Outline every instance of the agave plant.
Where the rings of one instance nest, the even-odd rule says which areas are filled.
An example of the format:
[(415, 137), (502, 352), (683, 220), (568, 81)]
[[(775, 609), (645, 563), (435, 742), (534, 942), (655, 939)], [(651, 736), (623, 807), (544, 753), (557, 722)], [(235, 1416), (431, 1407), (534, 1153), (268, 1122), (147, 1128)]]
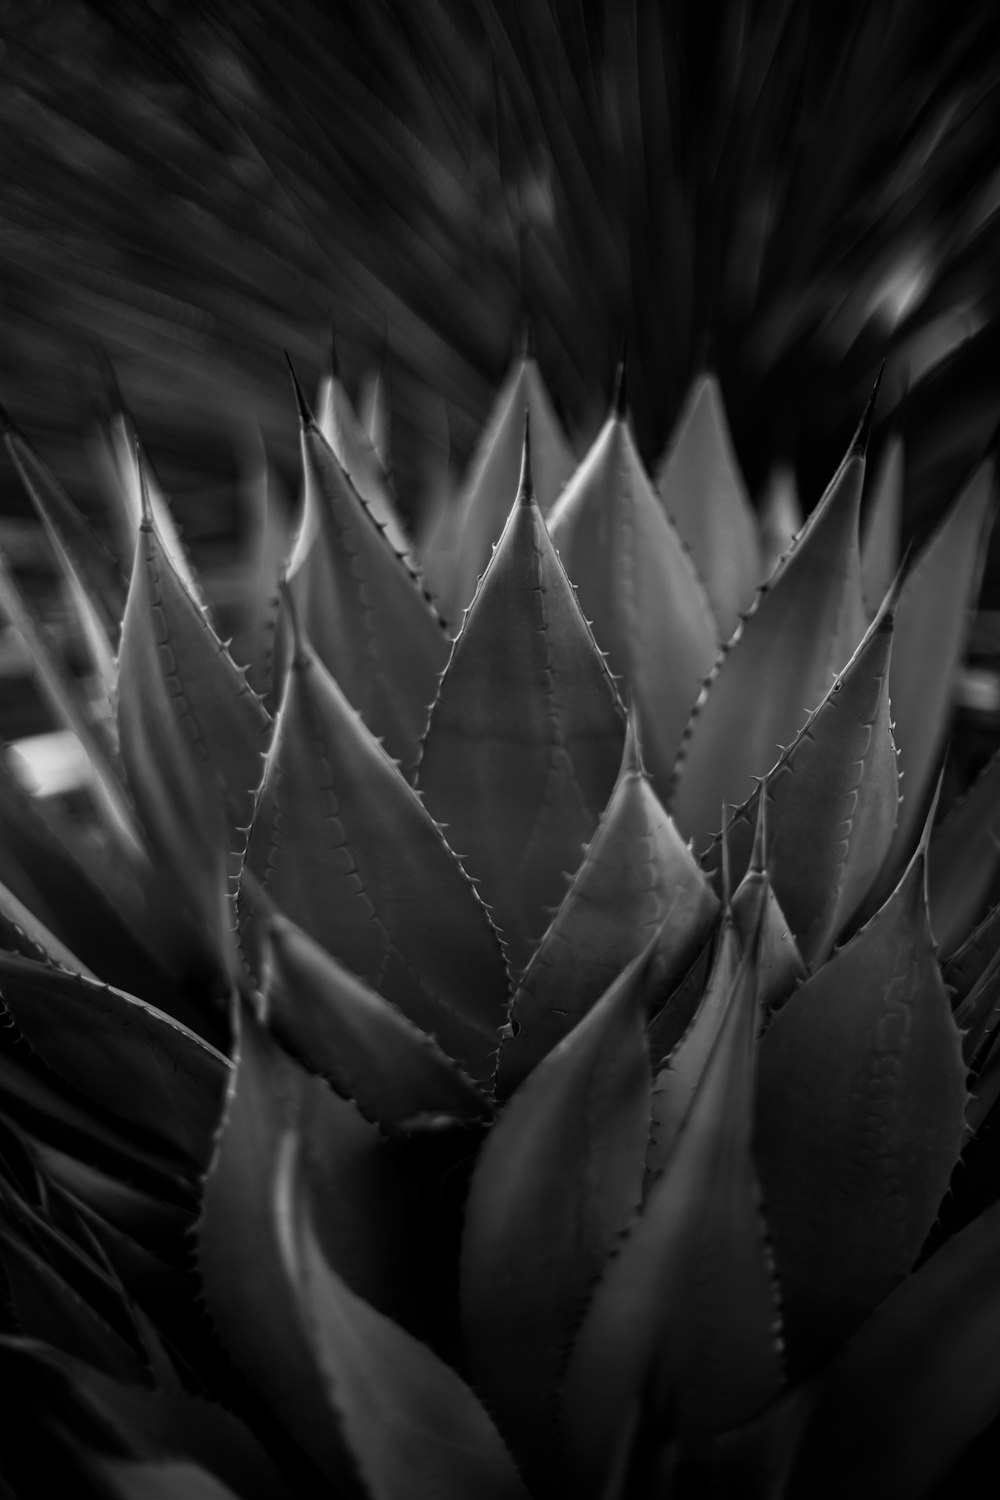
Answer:
[(231, 647), (221, 639), (126, 416), (114, 419), (107, 453), (135, 554), (124, 571), (12, 423), (5, 442), (54, 548), (91, 666), (70, 674), (9, 572), (0, 575), (4, 606), (30, 645), (42, 688), (88, 752), (92, 817), (85, 836), (0, 776), (0, 989), (8, 1023), (0, 1052), (0, 1246), (10, 1305), (0, 1349), (12, 1417), (0, 1456), (7, 1492), (133, 1497), (466, 1497), (929, 1496), (956, 1493), (968, 1451), (1000, 1414), (1000, 1194), (994, 1165), (1000, 909), (989, 905), (997, 864), (999, 759), (953, 807), (937, 812), (935, 789), (992, 507), (993, 456), (978, 463), (924, 548), (899, 565), (899, 463), (864, 484), (875, 394), (829, 487), (776, 563), (734, 459), (717, 382), (701, 376), (655, 476), (639, 461), (624, 391), (578, 466), (529, 356), (512, 368), (457, 507), (414, 544), (400, 526), (379, 457), (335, 378), (313, 413), (296, 382), (304, 485), (295, 536), (258, 528)]

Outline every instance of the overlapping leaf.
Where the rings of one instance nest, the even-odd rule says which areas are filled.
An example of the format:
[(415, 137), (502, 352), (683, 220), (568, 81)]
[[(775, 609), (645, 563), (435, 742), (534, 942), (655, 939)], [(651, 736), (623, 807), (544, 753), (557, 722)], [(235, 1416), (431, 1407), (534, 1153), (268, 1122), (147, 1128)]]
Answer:
[(928, 878), (931, 924), (935, 939), (942, 953), (949, 955), (966, 939), (983, 912), (1000, 858), (1000, 756), (998, 752), (991, 760), (962, 799), (948, 811), (932, 836), (928, 861)]
[(611, 677), (583, 617), (534, 500), (531, 456), (527, 438), (519, 494), (455, 645), (432, 712), (416, 779), (430, 811), (446, 828), (450, 842), (473, 877), (503, 934), (512, 971), (523, 970), (565, 890), (565, 873), (575, 870), (615, 783), (624, 737), (623, 713)]
[(472, 1374), (529, 1474), (551, 1472), (556, 1386), (590, 1290), (640, 1201), (649, 1112), (650, 1069), (645, 1039), (645, 968), (653, 957), (650, 950), (633, 961), (562, 1042), (555, 1047), (511, 1098), (488, 1138), (473, 1175), (466, 1212), (461, 1273), (463, 1320)]
[(656, 488), (667, 512), (686, 543), (709, 598), (721, 641), (730, 639), (742, 613), (750, 607), (762, 575), (756, 519), (735, 457), (717, 378), (703, 373), (693, 382), (666, 455), (656, 473)]
[(865, 501), (861, 546), (863, 595), (870, 610), (874, 613), (892, 583), (900, 566), (903, 501), (904, 455), (902, 438), (894, 432), (887, 441)]
[(389, 753), (409, 771), (414, 765), (427, 717), (448, 652), (448, 640), (419, 581), (380, 528), (320, 430), (296, 386), (299, 400), (304, 491), (303, 517), (288, 571), (289, 586), (316, 653), (375, 735), (384, 739)]
[[(266, 894), (307, 933), (426, 1032), (479, 1083), (490, 1079), (509, 1005), (509, 984), (501, 949), (485, 908), (435, 822), (305, 641), (298, 638), (247, 846), (247, 868)], [(240, 895), (240, 926), (250, 961), (259, 965), (252, 888), (244, 881)]]
[(549, 516), (551, 535), (598, 643), (635, 704), (643, 732), (643, 751), (655, 789), (665, 799), (681, 737), (693, 702), (717, 655), (717, 634), (708, 601), (683, 542), (647, 478), (623, 413), (611, 415)]
[(892, 897), (860, 932), (813, 974), (774, 1017), (762, 1041), (756, 1145), (781, 1282), (791, 1354), (799, 1367), (813, 1364), (846, 1337), (912, 1265), (933, 1222), (964, 1141), (967, 1097), (960, 1036), (938, 968), (928, 922), (925, 887), (926, 852), (922, 843)]
[(874, 394), (846, 456), (819, 503), (738, 633), (722, 655), (688, 726), (677, 767), (671, 808), (681, 830), (702, 851), (717, 826), (721, 804), (739, 805), (753, 793), (753, 779), (766, 774), (821, 701), (863, 637), (867, 625), (862, 601), (858, 525), (867, 438), (875, 400)]
[(324, 378), (318, 403), (317, 422), (320, 431), (332, 449), (353, 486), (378, 524), (383, 527), (395, 551), (401, 555), (410, 555), (410, 542), (393, 501), (382, 463), (350, 400), (338, 370), (334, 368), (331, 374)]
[(718, 901), (644, 774), (633, 721), (626, 742), (619, 777), (596, 832), (564, 898), (518, 986), (512, 1015), (516, 1034), (503, 1045), (499, 1078), (505, 1092), (516, 1085), (591, 1007), (631, 959), (655, 936), (655, 979), (662, 986), (678, 981), (705, 939), (718, 910)]

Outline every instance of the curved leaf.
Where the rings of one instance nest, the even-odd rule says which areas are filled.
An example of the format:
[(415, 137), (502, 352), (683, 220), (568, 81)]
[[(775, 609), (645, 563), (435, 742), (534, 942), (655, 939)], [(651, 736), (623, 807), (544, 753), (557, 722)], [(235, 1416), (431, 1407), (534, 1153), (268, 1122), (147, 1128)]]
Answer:
[(887, 442), (864, 503), (861, 549), (863, 595), (872, 614), (889, 589), (898, 571), (901, 559), (904, 459), (902, 438), (894, 432)]
[(948, 956), (969, 936), (987, 901), (1000, 858), (1000, 755), (998, 751), (985, 767), (964, 797), (951, 807), (932, 834), (928, 860), (928, 878), (931, 927), (940, 950)]
[(399, 556), (352, 484), (296, 388), (300, 407), (302, 460), (305, 489), (303, 518), (288, 570), (289, 589), (320, 660), (337, 681), (341, 691), (408, 773), (416, 761), (420, 741), (448, 653), (448, 639), (421, 585), (403, 557)]
[(896, 612), (896, 635), (890, 679), (890, 693), (904, 794), (897, 826), (885, 871), (886, 882), (892, 882), (901, 863), (908, 858), (923, 818), (951, 714), (957, 672), (971, 624), (971, 616), (983, 563), (985, 531), (991, 514), (994, 483), (994, 462), (989, 460), (978, 467), (916, 559), (905, 580)]
[(581, 1496), (603, 1496), (604, 1484), (630, 1424), (639, 1419), (653, 1430), (660, 1445), (676, 1437), (683, 1456), (698, 1466), (710, 1461), (714, 1435), (749, 1418), (773, 1399), (782, 1385), (777, 1302), (765, 1243), (759, 1191), (750, 1149), (755, 1051), (759, 1012), (752, 950), (740, 963), (716, 1041), (673, 1152), (650, 1189), (641, 1213), (596, 1289), (573, 1352), (564, 1391), (564, 1433), (571, 1460), (571, 1475)]
[[(298, 639), (253, 821), (245, 864), (266, 894), (323, 947), (400, 1009), (480, 1082), (490, 1079), (509, 1006), (508, 979), (502, 953), (485, 908), (435, 822), (305, 641)], [(251, 961), (258, 962), (253, 895), (246, 881), (239, 892), (242, 932)]]
[(502, 533), (518, 488), (526, 413), (533, 436), (535, 493), (542, 513), (547, 515), (576, 466), (533, 358), (526, 354), (513, 364), (493, 406), (470, 466), (454, 518), (458, 536), (452, 587), (441, 604), (456, 633), (463, 610), (471, 604), (478, 582), (490, 559), (492, 549)]
[(579, 601), (613, 672), (622, 678), (642, 724), (644, 753), (655, 789), (665, 799), (682, 734), (702, 683), (717, 655), (716, 628), (706, 595), (680, 537), (647, 478), (623, 416), (611, 416), (548, 518), (552, 538), (569, 576), (578, 589)]
[(713, 609), (720, 640), (729, 640), (743, 612), (751, 606), (762, 573), (756, 520), (733, 449), (718, 380), (713, 374), (702, 373), (692, 383), (667, 452), (656, 473), (656, 488), (667, 511), (688, 547)]
[(527, 1500), (527, 1493), (495, 1427), (469, 1386), (433, 1352), (353, 1292), (324, 1257), (316, 1237), (298, 1163), (296, 1137), (289, 1132), (282, 1141), (274, 1190), (274, 1214), (281, 1228), (281, 1246), (286, 1275), (293, 1286), (299, 1323), (324, 1392), (372, 1500)]
[(893, 895), (865, 927), (808, 979), (772, 1020), (761, 1047), (756, 1147), (782, 1289), (791, 1354), (798, 1366), (810, 1365), (846, 1338), (913, 1263), (938, 1210), (963, 1143), (967, 1097), (960, 1038), (936, 960), (928, 922), (925, 887), (925, 851), (922, 844)]
[(207, 1160), (230, 1064), (222, 1054), (182, 1024), (135, 997), (93, 981), (0, 952), (0, 997), (19, 1031), (49, 1066), (95, 1103), (175, 1147), (198, 1164)]
[(718, 912), (718, 901), (645, 776), (633, 723), (629, 728), (619, 777), (592, 841), (517, 990), (512, 1014), (516, 1033), (503, 1047), (498, 1078), (505, 1093), (515, 1086), (586, 1013), (623, 969), (655, 935), (656, 961), (649, 976), (659, 984), (676, 982), (695, 956)]
[(446, 1117), (481, 1122), (492, 1114), (490, 1102), (431, 1039), (411, 1023), (402, 1013), (344, 967), (287, 919), (274, 915), (268, 923), (267, 1006), (269, 1023), (276, 1036), (309, 1070), (323, 1074), (341, 1094), (355, 1101), (364, 1116), (388, 1130), (405, 1129), (422, 1118)]
[(700, 852), (717, 826), (721, 804), (740, 805), (753, 793), (753, 778), (765, 775), (828, 691), (834, 676), (854, 653), (865, 632), (866, 620), (861, 594), (858, 517), (865, 464), (865, 447), (875, 399), (874, 392), (851, 445), (827, 490), (768, 584), (762, 587), (755, 606), (721, 656), (689, 722), (675, 769), (676, 782), (670, 807), (681, 829)]
[(92, 979), (97, 977), (15, 895), (0, 882), (0, 947), (37, 961), (53, 964)]
[(624, 737), (623, 715), (613, 682), (584, 619), (534, 501), (528, 434), (518, 497), (456, 641), (432, 711), (416, 779), (431, 814), (442, 823), (501, 929), (512, 971), (524, 969), (565, 889), (565, 872), (575, 870), (615, 783)]
[[(896, 758), (890, 723), (889, 669), (895, 596), (890, 593), (854, 655), (767, 778), (766, 795), (770, 836), (766, 865), (777, 899), (806, 962), (814, 967), (825, 958), (834, 941), (862, 905), (882, 867), (892, 839), (898, 807)], [(759, 788), (729, 822), (725, 836), (734, 877), (745, 871), (762, 793)], [(722, 851), (719, 839), (702, 859), (707, 870), (716, 868)]]
[(650, 949), (634, 960), (569, 1034), (543, 1060), (507, 1104), (488, 1137), (472, 1177), (466, 1209), (461, 1268), (463, 1326), (473, 1376), (530, 1477), (551, 1467), (556, 1385), (593, 1284), (640, 1201), (649, 1112), (650, 1069), (645, 1037), (645, 974), (652, 955)]

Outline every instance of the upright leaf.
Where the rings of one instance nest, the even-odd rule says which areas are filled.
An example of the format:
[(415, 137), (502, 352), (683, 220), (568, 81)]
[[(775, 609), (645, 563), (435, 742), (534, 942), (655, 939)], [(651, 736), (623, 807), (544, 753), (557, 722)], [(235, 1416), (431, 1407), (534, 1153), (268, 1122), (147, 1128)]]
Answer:
[(320, 431), (332, 449), (353, 486), (398, 554), (409, 556), (411, 545), (391, 495), (383, 465), (351, 402), (336, 366), (323, 380), (318, 403), (317, 422)]
[(753, 779), (767, 773), (822, 699), (864, 635), (866, 623), (861, 591), (858, 521), (868, 432), (873, 414), (874, 392), (847, 454), (824, 495), (769, 583), (762, 587), (755, 606), (722, 655), (690, 721), (676, 766), (672, 810), (683, 833), (701, 850), (718, 824), (720, 804), (740, 805), (753, 793)]
[(928, 877), (931, 926), (936, 942), (943, 953), (949, 955), (969, 936), (974, 925), (983, 913), (1000, 859), (1000, 753), (996, 753), (962, 799), (951, 807), (932, 835), (928, 860)]
[(861, 549), (863, 594), (869, 609), (874, 613), (880, 600), (884, 597), (898, 571), (901, 559), (901, 538), (903, 499), (904, 458), (902, 438), (893, 433), (888, 440), (866, 498), (863, 516)]
[(624, 737), (623, 715), (614, 684), (583, 617), (534, 500), (529, 440), (526, 434), (519, 495), (457, 639), (433, 709), (416, 779), (431, 813), (447, 828), (449, 840), (480, 889), (503, 935), (513, 971), (524, 969), (565, 889), (565, 873), (576, 868), (615, 783)]
[(287, 573), (290, 590), (319, 658), (375, 735), (385, 740), (387, 751), (409, 771), (417, 760), (418, 746), (448, 653), (448, 641), (419, 580), (382, 531), (316, 423), (296, 385), (301, 425), (301, 448), (305, 490), (303, 518)]
[[(499, 944), (485, 908), (438, 826), (302, 637), (297, 641), (248, 843), (246, 867), (267, 895), (324, 948), (399, 1008), (480, 1083), (490, 1079), (509, 1005), (508, 977)], [(251, 963), (259, 964), (253, 891), (245, 881), (240, 890), (240, 928)]]
[(665, 508), (689, 548), (712, 607), (720, 640), (729, 640), (742, 614), (750, 606), (760, 581), (761, 565), (756, 519), (735, 457), (718, 381), (712, 374), (700, 374), (692, 384), (667, 452), (656, 474), (656, 487)]
[(650, 1069), (645, 1039), (645, 969), (652, 953), (634, 959), (572, 1031), (547, 1056), (511, 1098), (489, 1136), (473, 1174), (466, 1211), (461, 1273), (463, 1321), (472, 1374), (529, 1475), (550, 1473), (557, 1383), (590, 1291), (640, 1201), (649, 1112)]
[(991, 511), (994, 482), (994, 463), (991, 459), (978, 467), (916, 559), (904, 582), (896, 614), (896, 630), (890, 690), (904, 796), (893, 842), (886, 864), (884, 882), (891, 882), (902, 863), (907, 859), (926, 812), (926, 805), (950, 719), (957, 671), (968, 634), (984, 556), (984, 533)]
[(683, 1457), (698, 1468), (710, 1463), (714, 1435), (747, 1420), (776, 1396), (783, 1380), (777, 1337), (778, 1309), (766, 1247), (758, 1186), (750, 1149), (758, 1008), (753, 951), (744, 956), (730, 991), (726, 1012), (683, 1128), (660, 1176), (654, 1181), (640, 1215), (595, 1291), (572, 1355), (564, 1391), (563, 1426), (575, 1491), (582, 1496), (601, 1496), (624, 1434), (639, 1417), (661, 1445), (675, 1437)]
[(814, 1364), (845, 1338), (913, 1264), (940, 1205), (963, 1143), (967, 1097), (960, 1036), (938, 968), (928, 921), (925, 884), (926, 852), (922, 843), (893, 895), (865, 927), (808, 979), (773, 1019), (762, 1041), (756, 1145), (782, 1289), (790, 1351), (798, 1367)]
[(534, 448), (533, 464), (535, 491), (542, 514), (547, 514), (574, 470), (576, 461), (567, 443), (533, 358), (526, 354), (514, 362), (493, 406), (472, 461), (454, 518), (458, 536), (452, 588), (441, 605), (455, 632), (461, 623), (462, 611), (471, 603), (478, 581), (490, 559), (492, 548), (501, 535), (517, 490), (522, 456), (522, 441), (526, 412), (530, 422)]
[(622, 678), (642, 723), (644, 753), (654, 787), (663, 799), (668, 793), (672, 769), (691, 706), (717, 654), (717, 635), (708, 600), (685, 547), (645, 474), (622, 411), (611, 416), (549, 516), (550, 533), (569, 576), (578, 589), (580, 604), (614, 673)]
[(804, 519), (794, 473), (788, 465), (780, 464), (772, 471), (760, 500), (758, 520), (761, 560), (760, 585), (767, 584), (790, 548), (802, 528)]
[(633, 721), (627, 738), (619, 777), (596, 832), (564, 898), (518, 986), (513, 1012), (515, 1034), (503, 1046), (499, 1078), (505, 1092), (516, 1085), (579, 1021), (632, 959), (655, 937), (655, 959), (649, 974), (660, 984), (678, 981), (705, 939), (718, 910), (717, 899), (645, 776)]
[(770, 874), (770, 846), (767, 833), (768, 794), (758, 797), (757, 824), (748, 870), (731, 898), (729, 911), (743, 952), (757, 941), (757, 965), (760, 1001), (767, 1017), (773, 1009), (781, 1005), (806, 977), (807, 968), (788, 921), (776, 897)]

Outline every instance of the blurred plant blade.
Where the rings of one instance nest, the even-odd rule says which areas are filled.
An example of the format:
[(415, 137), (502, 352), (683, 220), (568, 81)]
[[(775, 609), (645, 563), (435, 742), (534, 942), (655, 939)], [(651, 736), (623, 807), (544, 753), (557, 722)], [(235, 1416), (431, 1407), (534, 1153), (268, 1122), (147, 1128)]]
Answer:
[(928, 858), (928, 876), (931, 925), (937, 945), (943, 954), (950, 955), (969, 936), (974, 925), (982, 915), (1000, 862), (1000, 755), (998, 751), (963, 798), (948, 811), (932, 835)]
[(378, 524), (383, 529), (396, 552), (409, 558), (411, 551), (410, 541), (396, 510), (382, 464), (349, 398), (339, 375), (335, 372), (323, 379), (317, 406), (317, 426), (332, 449), (353, 486)]
[(871, 481), (864, 503), (861, 547), (863, 596), (872, 615), (889, 589), (900, 567), (903, 512), (904, 455), (903, 440), (896, 432), (889, 437)]

